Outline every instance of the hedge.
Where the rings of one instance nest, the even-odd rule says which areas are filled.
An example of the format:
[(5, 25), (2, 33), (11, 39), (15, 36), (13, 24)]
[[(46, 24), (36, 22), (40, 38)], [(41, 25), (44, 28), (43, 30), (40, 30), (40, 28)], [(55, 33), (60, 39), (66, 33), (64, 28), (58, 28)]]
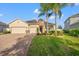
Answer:
[(64, 33), (69, 34), (67, 35), (79, 37), (79, 29), (73, 29), (69, 30), (64, 30)]
[[(63, 35), (63, 31), (57, 31), (57, 35), (59, 36)], [(51, 31), (49, 31), (49, 35), (55, 35), (55, 30)]]

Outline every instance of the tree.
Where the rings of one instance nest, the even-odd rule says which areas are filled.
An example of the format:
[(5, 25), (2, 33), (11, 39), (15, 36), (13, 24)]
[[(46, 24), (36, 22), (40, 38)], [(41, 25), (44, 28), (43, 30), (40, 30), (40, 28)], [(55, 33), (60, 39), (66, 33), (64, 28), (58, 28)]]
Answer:
[(65, 7), (70, 6), (70, 5), (73, 6), (75, 4), (63, 3), (49, 3), (48, 6), (48, 8), (52, 10), (52, 11), (55, 15), (55, 38), (57, 35), (57, 19), (58, 15), (60, 19), (62, 15), (61, 9)]
[(40, 13), (38, 17), (42, 16), (46, 16), (46, 33), (48, 33), (48, 19), (52, 14), (53, 13), (49, 13), (49, 11), (48, 4), (44, 3), (42, 3), (40, 4), (41, 8), (40, 9)]

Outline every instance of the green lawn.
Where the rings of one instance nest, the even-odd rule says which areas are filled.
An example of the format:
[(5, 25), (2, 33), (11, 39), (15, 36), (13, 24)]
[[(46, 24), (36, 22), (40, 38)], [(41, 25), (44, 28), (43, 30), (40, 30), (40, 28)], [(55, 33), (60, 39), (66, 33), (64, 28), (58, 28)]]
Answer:
[(28, 49), (28, 54), (26, 55), (35, 56), (70, 56), (75, 55), (73, 56), (78, 55), (79, 55), (79, 38), (77, 38), (65, 35), (62, 37), (54, 38), (56, 37), (50, 36), (39, 35), (34, 37), (31, 45), (30, 46), (29, 51)]

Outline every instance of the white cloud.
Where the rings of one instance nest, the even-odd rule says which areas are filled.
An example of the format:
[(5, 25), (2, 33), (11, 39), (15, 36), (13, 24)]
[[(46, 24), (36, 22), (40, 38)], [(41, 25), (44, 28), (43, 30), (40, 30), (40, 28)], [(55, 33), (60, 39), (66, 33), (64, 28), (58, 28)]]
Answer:
[[(55, 16), (50, 16), (49, 19), (55, 19)], [(63, 13), (61, 17), (65, 16), (63, 15)], [(58, 15), (57, 18), (59, 17)]]
[(50, 19), (55, 19), (55, 16), (50, 16), (49, 20)]
[(0, 14), (0, 17), (4, 15), (2, 14)]
[(39, 14), (40, 13), (39, 9), (35, 9), (34, 12), (34, 13)]

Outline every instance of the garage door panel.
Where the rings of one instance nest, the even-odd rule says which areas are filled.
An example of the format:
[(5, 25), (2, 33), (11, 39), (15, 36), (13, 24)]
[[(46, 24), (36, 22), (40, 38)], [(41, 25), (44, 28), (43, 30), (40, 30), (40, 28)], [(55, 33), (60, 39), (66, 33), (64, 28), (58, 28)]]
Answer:
[(30, 33), (37, 33), (37, 29), (35, 28), (30, 28)]
[(12, 28), (11, 32), (14, 33), (26, 33), (26, 28)]

